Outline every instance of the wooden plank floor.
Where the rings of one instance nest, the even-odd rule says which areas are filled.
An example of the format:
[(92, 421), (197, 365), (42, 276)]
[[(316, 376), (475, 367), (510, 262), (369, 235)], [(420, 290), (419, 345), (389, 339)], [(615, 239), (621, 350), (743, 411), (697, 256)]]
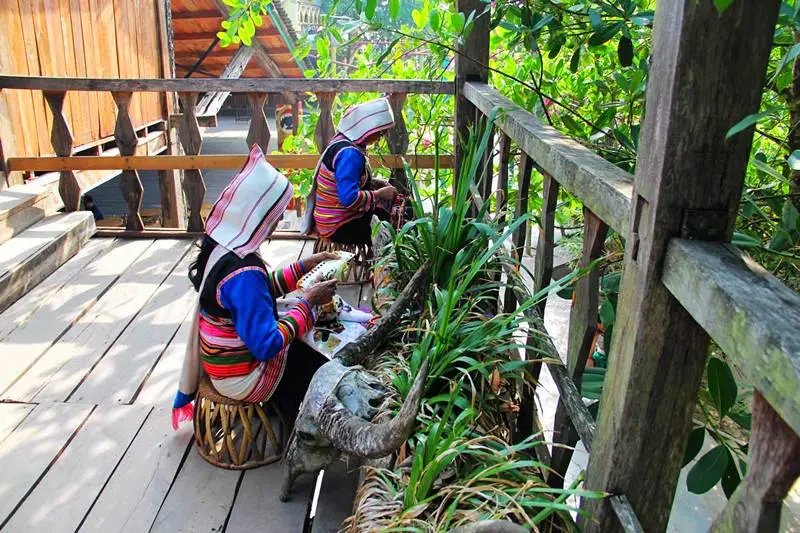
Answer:
[[(93, 239), (78, 254), (0, 316), (0, 530), (9, 532), (144, 531), (303, 531), (310, 526), (309, 514), (316, 480), (308, 476), (298, 482), (292, 502), (282, 503), (277, 499), (281, 475), (280, 463), (247, 472), (226, 471), (207, 464), (193, 450), (191, 426), (173, 432), (170, 426), (171, 403), (186, 343), (194, 296), (185, 273), (197, 250), (186, 240), (147, 240)], [(353, 482), (335, 467), (323, 480), (322, 493), (336, 496), (317, 505), (317, 531), (335, 530), (335, 522), (348, 515), (351, 500), (342, 489)], [(274, 269), (311, 254), (313, 241), (276, 240), (263, 245), (262, 255)], [(367, 301), (368, 290), (350, 286), (339, 291), (354, 306)]]

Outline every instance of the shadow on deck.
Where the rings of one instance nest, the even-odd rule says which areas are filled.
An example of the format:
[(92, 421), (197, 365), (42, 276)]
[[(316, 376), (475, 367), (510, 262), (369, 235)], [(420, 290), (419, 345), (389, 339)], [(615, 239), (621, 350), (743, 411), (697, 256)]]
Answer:
[[(185, 273), (194, 253), (189, 240), (145, 240), (93, 239), (74, 257), (0, 315), (0, 472), (0, 531), (116, 531), (334, 531), (349, 512), (358, 470), (337, 464), (321, 484), (322, 499), (312, 526), (310, 518), (315, 479), (302, 479), (290, 504), (278, 501), (281, 463), (245, 472), (223, 470), (207, 464), (193, 451), (191, 425), (174, 432), (170, 426), (170, 408), (189, 327), (188, 316), (195, 297)], [(280, 240), (266, 243), (261, 252), (271, 265), (280, 266), (312, 253), (313, 241)], [(362, 300), (361, 287), (344, 287), (340, 292), (352, 304)]]

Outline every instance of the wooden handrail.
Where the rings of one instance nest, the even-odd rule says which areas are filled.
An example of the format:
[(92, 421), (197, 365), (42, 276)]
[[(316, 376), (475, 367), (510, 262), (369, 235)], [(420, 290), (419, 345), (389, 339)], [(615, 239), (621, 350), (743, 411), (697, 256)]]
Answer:
[(764, 397), (789, 426), (800, 435), (800, 348), (800, 295), (787, 287), (744, 253), (730, 245), (674, 238), (669, 244), (662, 277), (663, 283), (693, 318), (737, 365), (744, 372), (747, 379)]
[(248, 93), (252, 92), (271, 93), (340, 93), (353, 92), (376, 93), (402, 93), (453, 94), (453, 83), (444, 81), (367, 79), (244, 78), (232, 79), (207, 78), (169, 79), (108, 79), (1, 75), (0, 80), (0, 89), (27, 89), (49, 91), (117, 91), (144, 92), (215, 92)]
[(628, 229), (633, 181), (633, 176), (617, 167), (574, 140), (565, 136), (552, 127), (544, 125), (531, 113), (518, 106), (485, 83), (467, 82), (464, 88), (464, 95), (484, 114), (488, 116), (495, 107), (501, 110), (495, 124), (535, 161), (537, 165), (577, 198), (602, 220), (617, 232), (624, 234)]
[[(247, 154), (215, 154), (213, 155), (188, 155), (128, 156), (80, 156), (58, 157), (12, 157), (7, 160), (7, 170), (12, 171), (68, 171), (91, 170), (151, 170), (222, 169), (239, 169), (247, 159)], [(373, 167), (396, 169), (402, 169), (406, 161), (411, 168), (424, 169), (435, 168), (435, 155), (414, 155), (370, 155), (370, 162)], [(266, 156), (267, 161), (278, 169), (314, 169), (319, 159), (318, 154), (275, 154)], [(453, 155), (439, 156), (439, 168), (453, 168)]]

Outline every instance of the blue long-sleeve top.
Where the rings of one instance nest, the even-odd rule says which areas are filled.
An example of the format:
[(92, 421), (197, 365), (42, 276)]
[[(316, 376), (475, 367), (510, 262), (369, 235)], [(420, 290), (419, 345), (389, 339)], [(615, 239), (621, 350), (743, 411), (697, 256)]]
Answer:
[(337, 195), (342, 206), (349, 206), (356, 202), (360, 189), (361, 179), (365, 172), (366, 158), (362, 152), (353, 146), (342, 149), (340, 153), (336, 155), (334, 166), (334, 172), (336, 183)]
[(270, 286), (272, 285), (262, 269), (241, 270), (220, 284), (218, 299), (221, 305), (231, 313), (231, 319), (238, 335), (256, 359), (265, 361), (274, 357), (297, 337), (306, 333), (313, 325), (313, 316), (311, 308), (303, 299), (284, 316), (277, 320)]

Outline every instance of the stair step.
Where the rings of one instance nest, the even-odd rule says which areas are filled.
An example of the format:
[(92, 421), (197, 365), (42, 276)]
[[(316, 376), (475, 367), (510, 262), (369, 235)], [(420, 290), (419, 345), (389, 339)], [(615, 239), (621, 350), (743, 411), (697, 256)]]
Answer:
[(0, 313), (7, 308), (71, 258), (93, 234), (95, 230), (94, 220), (91, 212), (79, 211), (50, 216), (19, 233), (6, 242), (0, 245)]
[(51, 185), (43, 183), (39, 184), (29, 183), (0, 190), (0, 244), (7, 241), (42, 219), (47, 215), (55, 212), (60, 206), (60, 199)]

